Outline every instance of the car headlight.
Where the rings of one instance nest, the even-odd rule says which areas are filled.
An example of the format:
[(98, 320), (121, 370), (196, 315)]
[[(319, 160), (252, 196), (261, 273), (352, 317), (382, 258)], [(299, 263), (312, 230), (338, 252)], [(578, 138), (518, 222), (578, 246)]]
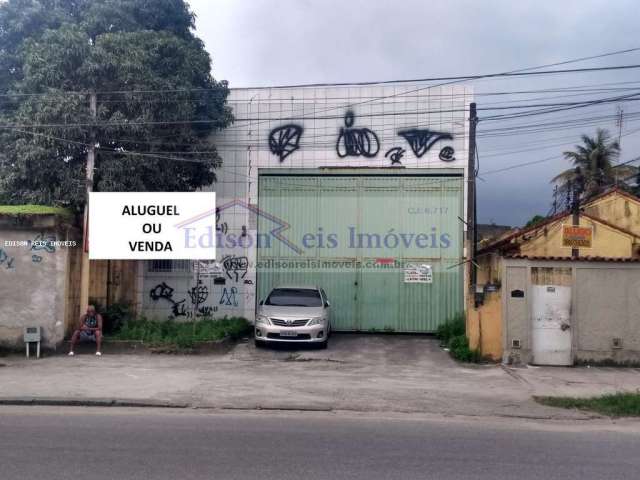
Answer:
[(309, 326), (318, 325), (322, 325), (325, 321), (326, 320), (322, 317), (315, 317), (311, 319), (307, 325)]
[(263, 315), (258, 315), (256, 318), (256, 324), (270, 325), (270, 322), (267, 316)]

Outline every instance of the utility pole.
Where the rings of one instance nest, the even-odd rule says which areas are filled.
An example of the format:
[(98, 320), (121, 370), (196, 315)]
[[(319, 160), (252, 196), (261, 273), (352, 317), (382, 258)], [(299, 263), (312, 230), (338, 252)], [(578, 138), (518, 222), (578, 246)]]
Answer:
[(476, 107), (476, 103), (470, 103), (469, 128), (468, 175), (467, 202), (467, 244), (469, 248), (470, 281), (472, 293), (475, 297), (475, 289), (477, 278), (477, 270), (475, 264), (477, 236), (476, 219), (477, 221), (476, 196), (476, 177), (475, 172), (476, 166), (475, 162), (476, 152), (476, 128), (478, 121)]
[(624, 122), (624, 110), (622, 106), (618, 104), (617, 109), (617, 114), (616, 125), (618, 128), (618, 144), (622, 143), (621, 142), (621, 139)]
[[(86, 173), (86, 197), (84, 209), (83, 236), (82, 269), (81, 267), (81, 281), (80, 304), (81, 312), (87, 309), (89, 298), (89, 285), (90, 273), (89, 248), (88, 234), (89, 230), (89, 194), (93, 189), (93, 184), (95, 161), (95, 128), (92, 124), (89, 145), (87, 152)], [(91, 92), (89, 97), (90, 105), (90, 114), (94, 124), (97, 117), (97, 93)]]
[[(581, 172), (580, 167), (576, 167), (576, 181), (571, 185), (572, 191), (572, 201), (571, 205), (572, 217), (572, 226), (579, 226), (580, 222), (580, 218), (579, 214), (580, 208), (581, 183)], [(573, 248), (571, 253), (572, 257), (579, 257), (579, 248)]]

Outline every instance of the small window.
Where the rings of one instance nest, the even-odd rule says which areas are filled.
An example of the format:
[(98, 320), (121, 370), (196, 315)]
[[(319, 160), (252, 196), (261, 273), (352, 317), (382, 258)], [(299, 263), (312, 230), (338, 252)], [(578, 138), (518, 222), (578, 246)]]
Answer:
[(190, 261), (186, 260), (152, 260), (148, 262), (148, 272), (153, 273), (160, 273), (183, 272), (190, 272)]

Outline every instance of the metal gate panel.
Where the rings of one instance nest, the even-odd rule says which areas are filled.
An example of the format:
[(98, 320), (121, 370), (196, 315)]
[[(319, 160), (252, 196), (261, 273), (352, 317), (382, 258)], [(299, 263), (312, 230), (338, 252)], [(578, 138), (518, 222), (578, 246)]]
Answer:
[[(462, 225), (458, 217), (462, 216), (463, 181), (461, 177), (333, 175), (259, 175), (259, 200), (258, 237), (271, 235), (275, 224), (285, 225), (279, 232), (282, 238), (272, 240), (266, 248), (262, 244), (258, 251), (257, 289), (259, 299), (263, 298), (273, 286), (286, 283), (319, 284), (326, 290), (333, 305), (333, 325), (336, 330), (375, 331), (434, 332), (439, 324), (463, 309)], [(404, 283), (404, 269), (407, 264), (430, 265), (433, 271), (433, 284)]]

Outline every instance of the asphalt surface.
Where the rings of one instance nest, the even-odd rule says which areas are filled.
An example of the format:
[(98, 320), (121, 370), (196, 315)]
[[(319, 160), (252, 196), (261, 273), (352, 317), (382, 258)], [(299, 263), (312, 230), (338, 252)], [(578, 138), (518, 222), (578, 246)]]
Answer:
[(630, 423), (543, 425), (508, 420), (421, 418), (406, 416), (380, 418), (375, 416), (313, 413), (217, 413), (194, 411), (58, 407), (1, 407), (0, 412), (0, 478), (91, 479), (279, 479), (493, 479), (609, 479), (636, 478), (640, 467), (640, 428)]

